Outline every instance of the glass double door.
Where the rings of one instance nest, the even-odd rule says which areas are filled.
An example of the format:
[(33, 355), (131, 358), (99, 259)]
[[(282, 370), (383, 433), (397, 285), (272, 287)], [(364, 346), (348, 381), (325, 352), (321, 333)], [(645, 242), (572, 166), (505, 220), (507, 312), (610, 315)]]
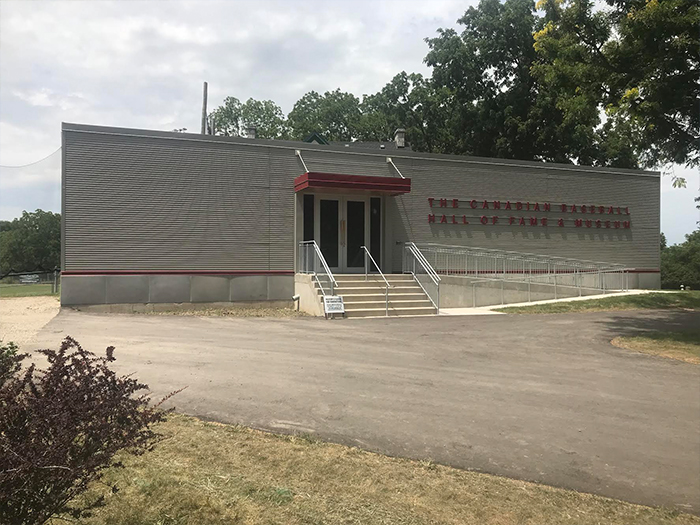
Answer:
[(369, 203), (367, 198), (357, 197), (324, 197), (319, 198), (314, 224), (316, 225), (315, 238), (328, 265), (334, 273), (358, 273), (364, 271), (365, 253), (361, 246), (368, 246), (369, 228)]

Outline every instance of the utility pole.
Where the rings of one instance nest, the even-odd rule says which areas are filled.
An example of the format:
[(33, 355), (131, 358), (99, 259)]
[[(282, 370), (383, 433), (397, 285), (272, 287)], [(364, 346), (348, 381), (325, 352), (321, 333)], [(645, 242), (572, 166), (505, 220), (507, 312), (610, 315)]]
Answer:
[(201, 134), (206, 134), (207, 122), (207, 90), (208, 86), (207, 82), (203, 82), (203, 103), (202, 107), (201, 128)]

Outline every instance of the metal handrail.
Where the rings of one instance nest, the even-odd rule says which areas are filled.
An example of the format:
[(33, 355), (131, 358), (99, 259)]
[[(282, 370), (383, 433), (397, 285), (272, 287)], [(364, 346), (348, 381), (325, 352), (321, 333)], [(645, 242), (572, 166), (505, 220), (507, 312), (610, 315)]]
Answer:
[[(299, 242), (299, 246), (305, 246), (312, 245), (314, 248), (314, 252), (316, 256), (319, 260), (325, 272), (328, 276), (331, 284), (331, 294), (333, 294), (335, 286), (337, 288), (337, 282), (334, 277), (322, 253), (315, 240), (309, 241), (303, 241)], [(321, 287), (324, 296), (323, 289), (321, 285), (320, 281), (316, 275), (316, 272), (313, 272), (316, 279)]]
[[(379, 266), (373, 258), (367, 247), (363, 245), (363, 246), (359, 247), (365, 251), (366, 256), (368, 256), (382, 278), (386, 282), (387, 287), (391, 287), (391, 286), (387, 279), (386, 279)], [(368, 274), (368, 269), (367, 260), (365, 256), (365, 280), (367, 280)]]
[(429, 263), (420, 250), (413, 242), (407, 242), (406, 244), (411, 252), (421, 264), (426, 272), (437, 286), (440, 281), (440, 277), (434, 269)]
[(386, 279), (379, 266), (373, 258), (367, 247), (363, 245), (360, 249), (364, 249), (365, 255), (364, 259), (365, 273), (365, 281), (367, 281), (368, 276), (368, 272), (367, 255), (375, 266), (377, 270), (386, 284), (385, 291), (385, 314), (388, 318), (389, 313), (388, 304), (388, 297), (389, 289), (391, 286), (387, 279)]
[[(439, 314), (440, 308), (440, 284), (441, 278), (423, 255), (419, 248), (413, 242), (405, 242), (405, 246), (413, 257), (414, 261), (417, 261), (436, 287), (436, 298), (434, 299), (419, 280), (415, 272), (415, 263), (414, 266), (414, 271), (410, 271), (415, 281), (423, 291), (435, 308), (437, 313)], [(403, 271), (407, 271), (405, 267)]]

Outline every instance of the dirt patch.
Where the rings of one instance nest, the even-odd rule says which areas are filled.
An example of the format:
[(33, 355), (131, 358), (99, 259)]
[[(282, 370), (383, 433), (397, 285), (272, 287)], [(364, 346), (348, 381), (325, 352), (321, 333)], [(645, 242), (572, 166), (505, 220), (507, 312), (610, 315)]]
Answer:
[(37, 333), (59, 312), (60, 304), (57, 297), (45, 296), (37, 296), (33, 297), (24, 297), (4, 298), (0, 299), (0, 340), (7, 342), (13, 341), (21, 347), (31, 342)]

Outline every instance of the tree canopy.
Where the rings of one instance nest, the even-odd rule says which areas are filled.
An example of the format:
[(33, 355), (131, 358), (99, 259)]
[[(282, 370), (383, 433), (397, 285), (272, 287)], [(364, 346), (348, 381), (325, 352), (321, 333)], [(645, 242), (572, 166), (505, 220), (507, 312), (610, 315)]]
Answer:
[(60, 214), (39, 210), (33, 212), (24, 211), (21, 217), (10, 221), (3, 221), (0, 225), (0, 275), (13, 271), (31, 271), (36, 269), (51, 270), (60, 267), (61, 245), (61, 218)]
[(657, 167), (670, 162), (696, 166), (700, 163), (700, 81), (700, 5), (697, 0), (607, 0), (603, 7), (589, 0), (538, 0), (482, 0), (456, 21), (463, 29), (438, 29), (435, 37), (426, 39), (429, 49), (424, 62), (433, 69), (431, 77), (401, 71), (378, 92), (359, 97), (339, 89), (321, 94), (312, 90), (298, 100), (286, 118), (275, 102), (250, 99), (244, 104), (230, 96), (212, 113), (219, 134), (242, 135), (247, 124), (258, 124), (258, 137), (302, 139), (315, 131), (331, 141), (390, 141), (396, 128), (404, 128), (413, 150), (618, 167)]
[(683, 285), (692, 289), (696, 290), (700, 289), (700, 230), (697, 230), (690, 234), (686, 235), (686, 241), (683, 243), (663, 248), (661, 252), (661, 272), (662, 288), (678, 289)]

